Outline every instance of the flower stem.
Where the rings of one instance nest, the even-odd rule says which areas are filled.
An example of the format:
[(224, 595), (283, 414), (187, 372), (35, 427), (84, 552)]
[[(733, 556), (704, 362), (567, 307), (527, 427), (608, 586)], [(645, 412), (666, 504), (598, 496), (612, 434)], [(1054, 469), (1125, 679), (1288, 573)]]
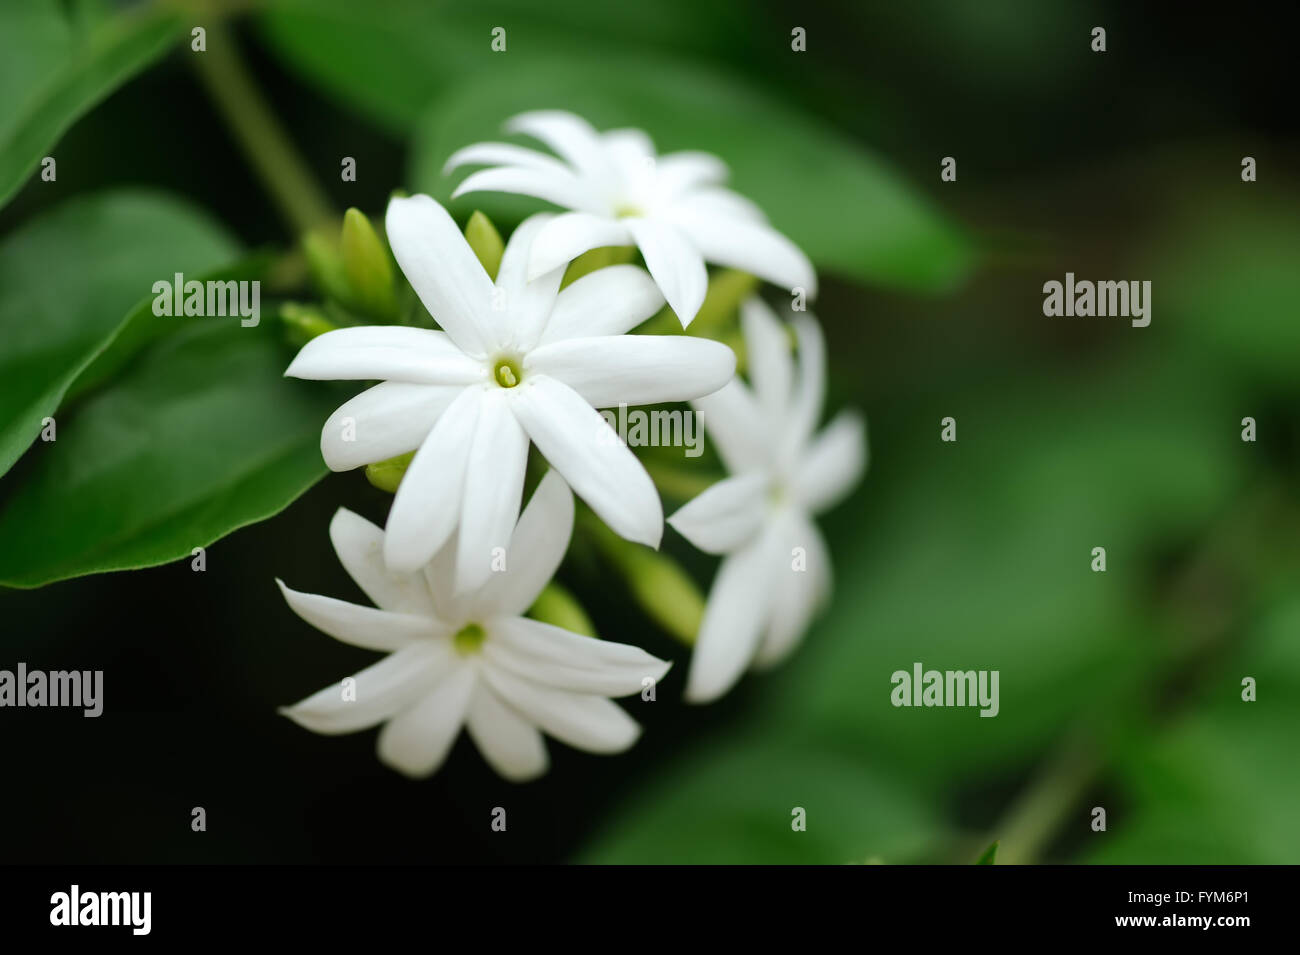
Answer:
[(299, 234), (335, 222), (338, 216), (267, 104), (237, 50), (232, 32), (223, 25), (215, 24), (207, 29), (207, 51), (193, 54), (193, 61), (201, 82), (287, 223)]

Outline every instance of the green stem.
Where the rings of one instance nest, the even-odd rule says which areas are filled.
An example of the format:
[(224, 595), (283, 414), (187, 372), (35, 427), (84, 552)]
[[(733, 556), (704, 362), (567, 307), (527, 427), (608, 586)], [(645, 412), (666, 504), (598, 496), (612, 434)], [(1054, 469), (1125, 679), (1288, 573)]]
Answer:
[(335, 222), (338, 216), (256, 86), (235, 45), (233, 34), (225, 26), (215, 24), (207, 28), (207, 51), (192, 53), (198, 76), (244, 153), (290, 226), (299, 234)]
[[(1261, 578), (1268, 566), (1281, 561), (1279, 555), (1263, 552), (1258, 542), (1268, 539), (1267, 528), (1293, 524), (1286, 497), (1271, 480), (1254, 486), (1215, 526), (1183, 563), (1166, 594), (1167, 612), (1176, 623), (1173, 628), (1179, 639), (1159, 654), (1150, 674), (1137, 680), (1137, 700), (1163, 698), (1170, 683), (1196, 673), (1198, 664), (1211, 659), (1227, 642), (1239, 622), (1219, 608), (1206, 607), (1198, 596), (1207, 577), (1222, 579), (1220, 564), (1234, 556), (1245, 562), (1239, 571), (1247, 580)], [(1036, 861), (1057, 831), (1106, 771), (1105, 747), (1097, 736), (1091, 737), (1081, 730), (1045, 768), (981, 844), (986, 845), (991, 837), (1001, 840), (997, 864), (1028, 864)], [(1276, 539), (1288, 545), (1293, 535), (1282, 534)], [(1076, 816), (1076, 825), (1086, 825), (1086, 816)]]
[(1053, 836), (1096, 780), (1100, 766), (1090, 748), (1080, 742), (1068, 746), (1047, 765), (1039, 777), (1018, 802), (1014, 804), (995, 829), (1000, 844), (996, 864), (1030, 864), (1036, 861)]

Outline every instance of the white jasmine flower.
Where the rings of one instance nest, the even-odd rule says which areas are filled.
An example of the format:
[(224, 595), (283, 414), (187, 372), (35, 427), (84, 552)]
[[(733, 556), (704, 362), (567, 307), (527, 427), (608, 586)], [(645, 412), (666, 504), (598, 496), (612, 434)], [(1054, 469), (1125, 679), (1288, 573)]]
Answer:
[(769, 226), (757, 206), (721, 185), (729, 172), (718, 158), (701, 152), (680, 152), (657, 156), (650, 138), (640, 130), (622, 129), (599, 133), (580, 117), (563, 111), (536, 111), (519, 115), (507, 123), (506, 132), (526, 134), (548, 145), (559, 158), (511, 144), (487, 142), (464, 147), (449, 158), (444, 171), (475, 163), (495, 166), (469, 175), (453, 193), (453, 198), (470, 192), (497, 191), (534, 196), (573, 211), (554, 217), (541, 231), (529, 266), (529, 276), (541, 275), (591, 249), (606, 246), (636, 245), (642, 253), (646, 266), (684, 326), (696, 316), (707, 290), (706, 262), (737, 268), (790, 290), (797, 287), (815, 297), (818, 283), (810, 261), (793, 243)]
[(394, 198), (385, 217), (389, 241), (400, 267), (443, 331), (403, 326), (352, 327), (331, 331), (307, 343), (285, 374), (310, 379), (384, 380), (339, 408), (324, 425), (320, 448), (329, 468), (350, 469), (417, 449), (393, 501), (384, 542), (384, 559), (392, 570), (409, 572), (423, 567), (459, 526), (457, 588), (474, 590), (489, 577), (493, 556), (508, 538), (518, 514), (530, 440), (583, 500), (619, 535), (657, 548), (662, 532), (662, 508), (651, 478), (621, 442), (601, 440), (608, 427), (594, 408), (686, 400), (715, 391), (734, 375), (735, 356), (725, 345), (696, 338), (623, 334), (656, 312), (664, 300), (644, 270), (621, 265), (590, 273), (559, 293), (563, 264), (528, 281), (527, 257), (549, 215), (536, 216), (522, 223), (508, 242), (494, 285), (447, 212), (430, 197)]
[(843, 412), (819, 434), (814, 434), (825, 396), (824, 342), (816, 321), (806, 315), (794, 316), (800, 357), (796, 371), (784, 326), (764, 303), (753, 297), (741, 309), (752, 391), (736, 379), (717, 393), (693, 402), (730, 475), (676, 511), (668, 523), (705, 552), (725, 555), (711, 589), (694, 652), (686, 692), (689, 702), (710, 702), (728, 691), (751, 662), (761, 666), (777, 662), (795, 647), (830, 590), (833, 576), (825, 542), (812, 517), (837, 503), (858, 480), (866, 464), (865, 424), (857, 412)]
[(520, 782), (544, 774), (549, 762), (542, 731), (581, 750), (615, 754), (633, 745), (641, 728), (610, 698), (641, 692), (644, 679), (660, 680), (670, 666), (637, 648), (579, 635), (521, 616), (553, 575), (567, 548), (573, 524), (573, 499), (563, 481), (552, 471), (543, 479), (515, 529), (505, 557), (505, 568), (472, 593), (457, 594), (451, 580), (456, 540), (447, 541), (430, 565), (414, 573), (393, 570), (384, 560), (384, 531), (354, 513), (340, 508), (329, 527), (334, 548), (347, 571), (378, 609), (280, 587), (291, 608), (308, 623), (341, 641), (390, 655), (340, 684), (329, 687), (281, 711), (307, 729), (327, 735), (354, 732), (383, 723), (377, 753), (385, 764), (413, 777), (429, 776), (442, 764), (463, 725), (485, 759), (503, 777)]

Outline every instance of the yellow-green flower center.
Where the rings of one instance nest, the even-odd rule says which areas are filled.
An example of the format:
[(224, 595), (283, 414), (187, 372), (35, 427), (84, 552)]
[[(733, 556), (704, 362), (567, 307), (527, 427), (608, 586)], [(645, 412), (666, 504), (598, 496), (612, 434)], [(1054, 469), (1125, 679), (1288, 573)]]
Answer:
[(487, 634), (482, 627), (474, 622), (464, 627), (453, 636), (453, 644), (456, 651), (464, 657), (479, 652)]
[(497, 384), (504, 388), (512, 388), (518, 385), (522, 378), (522, 370), (518, 361), (511, 358), (502, 358), (497, 360), (494, 368), (493, 377)]

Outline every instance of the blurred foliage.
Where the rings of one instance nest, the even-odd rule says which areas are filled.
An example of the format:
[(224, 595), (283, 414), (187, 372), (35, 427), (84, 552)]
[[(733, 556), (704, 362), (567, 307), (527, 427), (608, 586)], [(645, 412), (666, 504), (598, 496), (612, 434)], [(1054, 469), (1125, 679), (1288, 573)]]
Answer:
[[(37, 0), (0, 11), (0, 204), (58, 141), (60, 181), (30, 186), (8, 207), (0, 254), (0, 461), (13, 467), (0, 486), (0, 582), (24, 588), (74, 575), (178, 560), (170, 567), (1, 596), (15, 653), (114, 663), (123, 719), (103, 725), (169, 770), (93, 790), (123, 827), (80, 826), (83, 778), (117, 779), (117, 746), (94, 747), (76, 767), (47, 766), (50, 788), (20, 808), (36, 817), (13, 851), (45, 857), (55, 832), (69, 858), (337, 859), (576, 858), (604, 862), (971, 862), (997, 845), (997, 861), (1294, 863), (1300, 858), (1294, 733), (1300, 713), (1300, 374), (1300, 191), (1294, 177), (1294, 128), (1277, 120), (1290, 86), (1267, 78), (1286, 63), (1236, 18), (1216, 24), (1217, 57), (1205, 58), (1199, 21), (1174, 22), (1123, 4), (1049, 5), (1027, 1), (806, 6), (810, 53), (790, 56), (790, 12), (731, 0), (656, 4), (271, 0), (242, 21), (258, 76), (317, 173), (337, 180), (337, 155), (360, 156), (358, 182), (324, 184), (338, 205), (376, 211), (401, 186), (446, 198), (458, 180), (440, 169), (455, 147), (501, 136), (502, 121), (526, 107), (574, 108), (600, 127), (639, 125), (664, 149), (707, 148), (730, 163), (734, 181), (829, 274), (818, 304), (831, 354), (830, 408), (857, 403), (871, 419), (873, 469), (861, 491), (824, 521), (836, 568), (836, 597), (792, 661), (707, 709), (675, 703), (689, 659), (660, 625), (688, 640), (713, 562), (668, 535), (661, 565), (679, 597), (606, 586), (615, 557), (577, 543), (558, 584), (533, 611), (675, 659), (654, 704), (629, 703), (649, 732), (628, 757), (596, 760), (553, 745), (556, 768), (544, 782), (508, 790), (461, 748), (439, 778), (415, 787), (374, 765), (371, 737), (319, 741), (269, 723), (272, 708), (360, 663), (289, 615), (269, 581), (275, 572), (350, 594), (322, 530), (341, 500), (381, 521), (389, 497), (354, 475), (339, 475), (274, 522), (228, 537), (206, 575), (187, 572), (190, 550), (278, 512), (322, 475), (319, 425), (339, 401), (322, 388), (283, 380), (285, 325), (300, 339), (353, 316), (315, 304), (265, 302), (261, 328), (181, 327), (153, 317), (143, 292), (159, 277), (262, 276), (270, 269), (210, 220), (215, 211), (245, 238), (286, 237), (185, 73), (189, 38), (160, 6), (109, 19), (100, 0)], [(1154, 323), (1042, 318), (1040, 286), (1070, 269), (1082, 278), (1152, 279)], [(919, 661), (929, 668), (1000, 670), (1000, 713), (891, 707), (889, 674)], [(220, 794), (232, 835), (197, 849), (158, 823), (199, 790)], [(334, 234), (308, 243), (320, 295), (349, 299), (344, 253)], [(478, 194), (452, 206), (462, 222), (479, 207), (506, 233), (532, 201)], [(29, 763), (82, 739), (44, 726), (6, 741)], [(508, 798), (512, 839), (426, 821), (468, 818)], [(666, 497), (689, 497), (701, 476), (648, 454)], [(194, 202), (95, 188), (140, 180), (169, 182)], [(720, 271), (712, 286), (719, 315), (748, 289), (743, 276)], [(382, 238), (353, 224), (353, 252), (375, 264)], [(1101, 60), (1086, 50), (1087, 29), (1108, 22), (1113, 51)], [(959, 182), (937, 183), (937, 157), (958, 155)], [(1247, 152), (1260, 158), (1260, 182), (1241, 183), (1238, 162)], [(54, 413), (59, 441), (33, 445), (41, 417)], [(500, 249), (480, 220), (470, 231), (490, 259)], [(367, 299), (372, 312), (393, 310), (380, 281)], [(940, 418), (957, 417), (958, 442), (939, 442)], [(1108, 832), (1088, 829), (1092, 805), (1108, 808)], [(1259, 442), (1240, 441), (1242, 417), (1257, 418)], [(1107, 573), (1089, 570), (1093, 546), (1107, 547)], [(1244, 676), (1258, 680), (1258, 702), (1240, 699)], [(503, 24), (509, 52), (492, 52), (492, 29)], [(599, 249), (574, 269), (627, 255)], [(159, 115), (176, 124), (166, 143), (156, 137)], [(169, 48), (178, 54), (128, 84)], [(392, 488), (401, 464), (373, 477)], [(248, 771), (276, 784), (250, 790)]]
[(155, 7), (114, 16), (112, 6), (100, 0), (61, 3), (56, 0), (25, 0), (7, 5), (0, 35), (0, 176), (0, 207), (14, 194), (70, 125), (128, 78), (164, 54), (180, 34), (181, 18), (178, 11)]
[[(529, 108), (561, 108), (577, 112), (602, 129), (631, 125), (649, 131), (661, 152), (698, 148), (724, 157), (733, 172), (731, 186), (756, 202), (821, 268), (855, 278), (913, 289), (948, 289), (969, 271), (973, 252), (962, 233), (932, 210), (892, 169), (824, 123), (719, 70), (624, 48), (630, 38), (644, 47), (652, 20), (674, 30), (660, 31), (668, 41), (691, 34), (680, 50), (695, 47), (715, 23), (724, 24), (724, 10), (684, 6), (676, 19), (672, 7), (583, 3), (558, 11), (526, 5), (498, 7), (382, 5), (379, 9), (332, 3), (278, 5), (265, 16), (266, 36), (307, 76), (400, 131), (416, 130), (410, 177), (414, 187), (446, 202), (456, 182), (442, 174), (443, 163), (455, 149), (474, 142), (500, 139), (504, 120)], [(513, 223), (542, 204), (513, 197), (471, 195), (450, 206), (462, 219), (480, 206), (497, 223)], [(507, 22), (507, 53), (491, 52), (492, 29)], [(789, 52), (788, 29), (781, 44)]]

